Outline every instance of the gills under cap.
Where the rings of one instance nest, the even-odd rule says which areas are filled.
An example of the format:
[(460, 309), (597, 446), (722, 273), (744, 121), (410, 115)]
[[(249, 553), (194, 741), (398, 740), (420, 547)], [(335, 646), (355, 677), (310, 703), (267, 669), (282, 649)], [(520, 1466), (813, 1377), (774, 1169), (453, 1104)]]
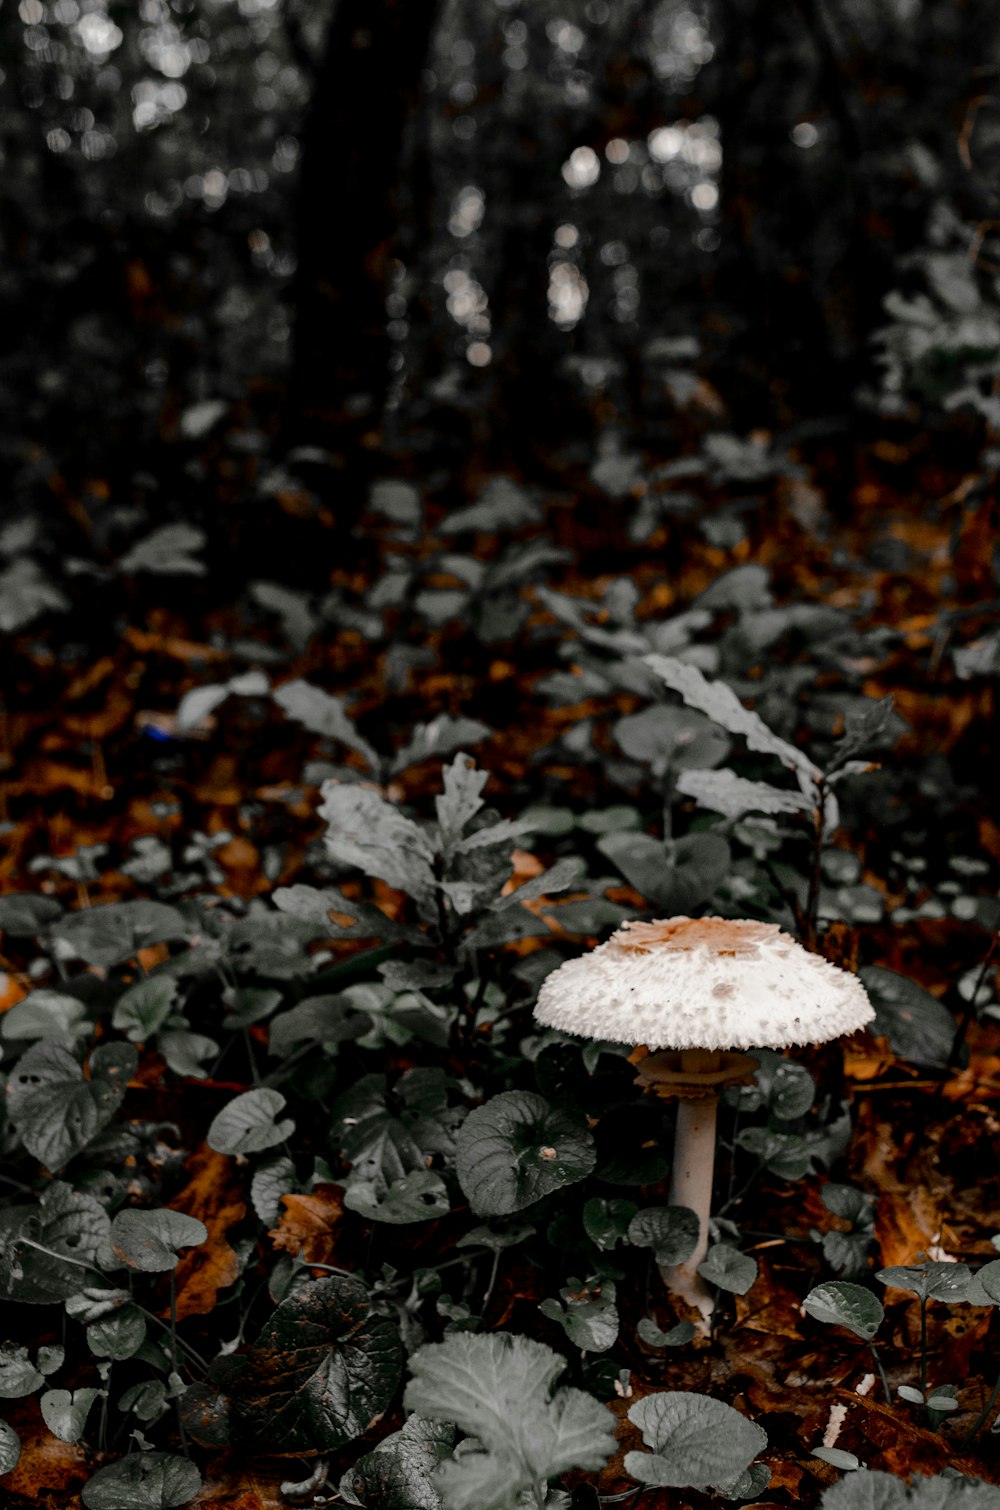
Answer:
[(874, 1018), (874, 1010), (859, 979), (802, 947), (776, 925), (750, 920), (679, 917), (647, 923), (625, 923), (605, 944), (558, 967), (542, 984), (534, 1014), (539, 1023), (569, 1033), (657, 1049), (743, 1049), (823, 1042), (859, 1029)]

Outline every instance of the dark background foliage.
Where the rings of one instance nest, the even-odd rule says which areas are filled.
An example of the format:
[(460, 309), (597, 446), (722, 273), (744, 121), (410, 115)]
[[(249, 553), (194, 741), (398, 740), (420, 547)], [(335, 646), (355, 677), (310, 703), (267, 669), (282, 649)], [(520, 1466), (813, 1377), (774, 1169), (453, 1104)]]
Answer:
[[(308, 6), (296, 0), (6, 0), (0, 11), (4, 199), (0, 413), (14, 455), (42, 446), (76, 494), (96, 479), (103, 489), (173, 492), (156, 444), (185, 436), (181, 415), (206, 400), (248, 406), (244, 449), (298, 456), (309, 486), (351, 515), (383, 445), (423, 466), (505, 466), (543, 477), (634, 446), (668, 457), (711, 421), (739, 430), (797, 426), (841, 437), (866, 412), (959, 389), (954, 351), (887, 378), (872, 337), (886, 322), (883, 299), (929, 291), (946, 312), (991, 318), (997, 121), (991, 64), (998, 22), (990, 6), (898, 0), (875, 8), (860, 0), (587, 0), (351, 0)], [(978, 344), (973, 327), (958, 345), (965, 355)]]

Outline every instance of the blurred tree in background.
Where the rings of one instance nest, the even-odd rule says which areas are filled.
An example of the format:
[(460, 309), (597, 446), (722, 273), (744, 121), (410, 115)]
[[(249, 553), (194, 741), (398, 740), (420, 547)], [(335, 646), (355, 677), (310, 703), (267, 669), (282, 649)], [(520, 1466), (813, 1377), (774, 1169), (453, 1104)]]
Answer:
[(996, 422), (999, 99), (995, 65), (1000, 13), (967, 0), (534, 0), (127, 0), (1, 0), (2, 216), (0, 410), (9, 448), (46, 447), (70, 481), (142, 488), (144, 445), (209, 430), (214, 405), (249, 404), (246, 446), (296, 453), (349, 493), (360, 491), (382, 448), (545, 473), (638, 445), (663, 458), (683, 449), (691, 430), (843, 422), (863, 404), (885, 415), (931, 401)]

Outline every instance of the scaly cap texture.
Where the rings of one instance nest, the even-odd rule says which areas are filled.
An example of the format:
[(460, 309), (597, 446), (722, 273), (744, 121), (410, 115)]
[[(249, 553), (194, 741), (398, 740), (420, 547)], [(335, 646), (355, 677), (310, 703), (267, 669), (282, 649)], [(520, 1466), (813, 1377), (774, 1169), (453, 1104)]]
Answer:
[(678, 917), (646, 923), (625, 923), (604, 945), (557, 968), (542, 984), (534, 1014), (539, 1023), (568, 1033), (659, 1049), (743, 1049), (823, 1042), (856, 1030), (872, 1020), (875, 1012), (859, 979), (805, 949), (774, 924), (712, 917), (697, 919)]

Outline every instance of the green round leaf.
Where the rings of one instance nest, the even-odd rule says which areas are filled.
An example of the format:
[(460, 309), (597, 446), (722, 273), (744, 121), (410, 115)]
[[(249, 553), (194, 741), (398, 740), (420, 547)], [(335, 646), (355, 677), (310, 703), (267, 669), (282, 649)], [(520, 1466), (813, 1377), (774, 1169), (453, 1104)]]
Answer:
[(207, 1227), (199, 1220), (169, 1208), (151, 1209), (127, 1208), (116, 1215), (111, 1225), (109, 1244), (114, 1257), (127, 1267), (144, 1272), (165, 1272), (174, 1268), (180, 1260), (176, 1248), (197, 1246), (206, 1241), (208, 1236)]
[(72, 1042), (88, 1033), (90, 1027), (85, 1020), (86, 1010), (84, 1004), (77, 998), (51, 990), (38, 989), (15, 1004), (0, 1017), (0, 1037), (8, 1041), (56, 1038)]
[(141, 1311), (135, 1306), (127, 1306), (122, 1309), (88, 1324), (86, 1334), (89, 1350), (97, 1357), (106, 1357), (119, 1361), (133, 1357), (146, 1338), (146, 1321)]
[(282, 1142), (294, 1131), (294, 1120), (288, 1119), (276, 1124), (275, 1118), (285, 1105), (285, 1097), (279, 1092), (265, 1087), (243, 1093), (227, 1104), (211, 1122), (206, 1141), (213, 1150), (226, 1155), (245, 1154), (264, 1150)]
[(727, 1244), (716, 1244), (708, 1250), (705, 1260), (698, 1266), (698, 1273), (718, 1288), (728, 1292), (743, 1295), (751, 1288), (756, 1279), (758, 1266), (756, 1260)]
[(962, 1298), (969, 1304), (985, 1306), (1000, 1303), (1000, 1258), (981, 1266), (971, 1277)]
[(699, 1235), (699, 1222), (696, 1213), (683, 1206), (648, 1207), (639, 1211), (628, 1226), (628, 1240), (633, 1246), (654, 1248), (658, 1264), (669, 1267), (685, 1262), (694, 1251)]
[(581, 1119), (551, 1107), (542, 1097), (530, 1092), (515, 1091), (500, 1093), (468, 1116), (458, 1133), (456, 1143), (456, 1168), (460, 1184), (476, 1216), (505, 1216), (533, 1204), (547, 1194), (585, 1178), (596, 1162), (592, 1139)]
[(98, 1471), (82, 1489), (81, 1498), (88, 1510), (170, 1510), (174, 1507), (186, 1506), (200, 1490), (202, 1482), (200, 1472), (190, 1460), (166, 1452), (142, 1452), (132, 1454)]
[(90, 964), (109, 968), (135, 957), (139, 950), (159, 942), (183, 938), (191, 932), (191, 926), (180, 912), (169, 906), (152, 900), (142, 899), (96, 906), (66, 916), (51, 930), (52, 936), (70, 944), (78, 956)]
[(112, 1026), (134, 1042), (144, 1042), (155, 1034), (171, 1014), (178, 992), (178, 981), (174, 978), (160, 974), (141, 980), (125, 992), (117, 1001), (112, 1018)]
[(641, 1430), (644, 1442), (653, 1452), (629, 1452), (625, 1458), (625, 1470), (639, 1482), (658, 1487), (706, 1488), (729, 1485), (739, 1478), (768, 1443), (764, 1430), (727, 1404), (703, 1394), (667, 1390), (647, 1396), (628, 1411), (629, 1420)]
[(8, 1344), (0, 1348), (0, 1398), (9, 1399), (22, 1398), (33, 1393), (44, 1383), (44, 1375), (31, 1361), (26, 1347)]
[(830, 1281), (815, 1287), (806, 1298), (803, 1304), (804, 1310), (815, 1319), (828, 1324), (843, 1326), (865, 1341), (870, 1341), (877, 1331), (884, 1314), (882, 1305), (871, 1292), (856, 1284), (846, 1281)]

